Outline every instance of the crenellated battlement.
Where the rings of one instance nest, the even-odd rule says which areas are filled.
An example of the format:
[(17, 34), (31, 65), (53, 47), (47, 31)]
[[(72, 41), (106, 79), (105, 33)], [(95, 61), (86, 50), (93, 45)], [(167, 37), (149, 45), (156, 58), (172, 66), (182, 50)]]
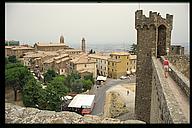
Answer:
[(143, 10), (137, 10), (135, 13), (135, 28), (137, 29), (141, 28), (139, 29), (143, 29), (146, 25), (147, 29), (149, 29), (155, 26), (155, 28), (157, 28), (161, 25), (163, 25), (168, 29), (172, 30), (173, 19), (173, 15), (167, 14), (166, 13), (166, 18), (162, 18), (160, 14), (160, 13), (150, 11), (149, 13), (149, 17), (147, 17), (144, 15), (143, 14)]

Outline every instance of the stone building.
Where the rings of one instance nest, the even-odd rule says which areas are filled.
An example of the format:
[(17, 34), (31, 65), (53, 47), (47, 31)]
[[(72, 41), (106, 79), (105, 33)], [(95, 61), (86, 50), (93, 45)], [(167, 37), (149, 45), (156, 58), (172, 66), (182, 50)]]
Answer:
[(34, 69), (36, 65), (38, 65), (41, 72), (42, 71), (44, 70), (43, 63), (43, 62), (53, 57), (59, 56), (59, 54), (55, 52), (49, 52), (41, 51), (37, 51), (35, 52), (29, 52), (25, 53), (25, 55), (23, 57), (23, 61), (24, 65), (31, 69)]
[(67, 71), (67, 68), (69, 64), (69, 61), (70, 59), (68, 54), (64, 54), (54, 57), (51, 58), (43, 62), (43, 71), (45, 72), (49, 69), (51, 69), (58, 73), (60, 75), (66, 75)]
[(136, 59), (134, 54), (134, 56), (127, 52), (115, 52), (110, 54), (110, 58), (108, 60), (108, 77), (110, 78), (112, 78), (116, 79), (121, 77), (122, 76), (128, 75), (128, 72), (132, 73), (130, 72), (133, 70), (132, 67), (136, 70), (136, 65), (133, 64), (136, 64)]
[(89, 54), (88, 57), (92, 60), (96, 61), (97, 75), (99, 75), (103, 76), (108, 77), (108, 58), (109, 60), (110, 56), (103, 55), (93, 54)]
[(171, 39), (171, 34), (173, 19), (173, 15), (166, 14), (166, 18), (162, 18), (160, 14), (159, 13), (150, 11), (149, 13), (149, 17), (144, 16), (142, 10), (137, 10), (135, 13), (135, 28), (137, 31), (137, 60), (137, 64), (136, 69), (137, 67), (136, 78), (136, 85), (135, 112), (137, 119), (144, 121), (148, 123), (150, 122), (151, 99), (152, 81), (152, 61), (151, 57), (152, 55), (159, 58), (161, 56), (167, 55), (166, 54), (166, 49), (170, 49)]
[(35, 51), (33, 50), (35, 49), (31, 47), (19, 46), (5, 46), (5, 56), (8, 57), (6, 56), (11, 56), (15, 55), (17, 58), (22, 58), (24, 54), (24, 53), (29, 52)]
[(69, 72), (73, 70), (79, 72), (82, 77), (84, 74), (92, 74), (94, 79), (95, 77), (96, 79), (97, 74), (96, 65), (96, 61), (90, 59), (87, 54), (82, 54), (80, 55), (79, 55), (75, 57), (72, 58), (72, 60), (70, 60)]
[(34, 47), (36, 51), (56, 51), (62, 49), (73, 49), (71, 48), (65, 44), (64, 39), (64, 38), (62, 35), (60, 38), (60, 43), (54, 43), (50, 42), (49, 44), (37, 42), (38, 43), (35, 43)]
[(171, 45), (170, 54), (171, 55), (184, 55), (184, 47), (183, 47), (180, 45)]

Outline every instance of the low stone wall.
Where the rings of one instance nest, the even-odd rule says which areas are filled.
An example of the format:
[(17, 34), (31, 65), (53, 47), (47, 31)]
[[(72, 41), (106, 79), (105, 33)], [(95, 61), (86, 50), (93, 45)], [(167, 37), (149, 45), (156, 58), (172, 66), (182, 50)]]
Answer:
[[(183, 75), (180, 71), (178, 71), (176, 67), (170, 63), (169, 66), (171, 70), (170, 72), (169, 70), (169, 74), (173, 80), (177, 83), (187, 96), (190, 97), (190, 85), (189, 80), (185, 75), (184, 77), (184, 73)], [(161, 62), (163, 63), (164, 58), (165, 57), (161, 56)]]
[(170, 60), (170, 64), (171, 62), (173, 66), (174, 65), (179, 72), (180, 72), (189, 79), (190, 79), (190, 60), (189, 56), (185, 55), (171, 55), (169, 56), (168, 57), (169, 62)]
[(157, 59), (154, 57), (152, 57), (152, 66), (153, 70), (152, 83), (151, 108), (150, 119), (150, 123), (187, 123), (187, 119), (184, 116), (181, 109), (180, 108), (177, 101), (176, 101), (171, 89), (165, 79), (163, 75), (163, 70), (161, 70), (161, 67), (157, 65)]
[(120, 121), (119, 119), (107, 118), (92, 115), (88, 115), (82, 116), (76, 113), (67, 111), (59, 112), (51, 111), (41, 110), (34, 108), (23, 107), (11, 104), (12, 103), (5, 103), (5, 123), (11, 124), (14, 123), (18, 123), (22, 124), (29, 123), (41, 124), (48, 123), (53, 123), (72, 124), (87, 124), (106, 123), (127, 124), (135, 123), (144, 124), (146, 123), (138, 120), (132, 120)]

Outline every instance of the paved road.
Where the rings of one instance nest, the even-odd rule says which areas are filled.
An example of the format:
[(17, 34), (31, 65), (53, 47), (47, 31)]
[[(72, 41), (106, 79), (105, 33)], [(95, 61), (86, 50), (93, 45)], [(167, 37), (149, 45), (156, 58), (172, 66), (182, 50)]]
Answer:
[(130, 79), (120, 80), (122, 79), (112, 79), (108, 78), (105, 84), (106, 85), (103, 85), (100, 87), (96, 89), (96, 86), (94, 86), (94, 93), (96, 96), (95, 103), (96, 101), (96, 103), (91, 114), (94, 115), (101, 115), (103, 114), (104, 106), (105, 94), (108, 89), (116, 85), (120, 84), (131, 83), (135, 83), (136, 79), (135, 76), (131, 76)]

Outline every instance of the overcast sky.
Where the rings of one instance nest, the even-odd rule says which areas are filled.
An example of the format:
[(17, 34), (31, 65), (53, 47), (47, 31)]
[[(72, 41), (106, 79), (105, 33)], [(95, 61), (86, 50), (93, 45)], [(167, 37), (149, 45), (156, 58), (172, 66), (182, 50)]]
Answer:
[[(113, 4), (105, 3), (77, 3), (73, 4), (67, 3), (5, 3), (5, 40), (19, 40), (21, 44), (27, 43), (32, 45), (37, 42), (46, 42), (44, 43), (54, 42), (58, 43), (60, 35), (63, 35), (67, 44), (79, 44), (83, 36), (87, 43), (93, 44), (94, 43), (122, 43), (131, 44), (136, 41), (136, 37), (135, 20), (135, 11), (139, 9), (139, 3), (111, 3)], [(142, 9), (144, 13), (148, 18), (149, 14), (149, 11), (155, 11), (161, 14), (162, 17), (165, 18), (166, 14), (173, 14), (172, 44), (184, 44), (189, 43), (189, 31), (190, 25), (189, 18), (189, 3), (140, 3), (140, 9)]]

